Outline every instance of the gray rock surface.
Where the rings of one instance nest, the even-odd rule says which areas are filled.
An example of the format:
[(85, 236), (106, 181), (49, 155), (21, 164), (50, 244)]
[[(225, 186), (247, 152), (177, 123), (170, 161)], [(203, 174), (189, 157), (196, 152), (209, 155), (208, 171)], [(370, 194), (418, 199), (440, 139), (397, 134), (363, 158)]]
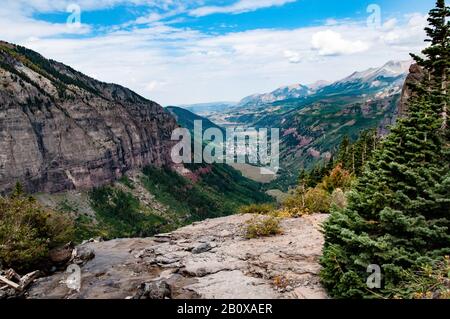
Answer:
[(409, 99), (413, 96), (413, 93), (410, 86), (412, 85), (416, 85), (423, 80), (426, 75), (426, 73), (423, 68), (416, 64), (412, 64), (409, 71), (409, 74), (406, 79), (402, 92), (401, 98), (399, 104), (399, 116), (405, 116), (408, 108), (408, 103)]
[(72, 251), (72, 259), (71, 261), (73, 264), (82, 265), (95, 258), (95, 250), (86, 246), (81, 246), (76, 248)]
[(208, 243), (202, 243), (192, 249), (192, 253), (195, 254), (200, 254), (208, 251), (212, 249), (211, 245)]
[(163, 280), (158, 280), (153, 282), (145, 283), (141, 284), (136, 295), (133, 299), (163, 299), (171, 297), (171, 288), (167, 281)]
[[(320, 231), (320, 225), (328, 216), (317, 214), (296, 219), (285, 219), (280, 222), (284, 233), (273, 237), (246, 240), (243, 235), (245, 222), (253, 217), (248, 215), (237, 215), (216, 219), (208, 220), (182, 228), (172, 233), (144, 239), (125, 239), (88, 243), (77, 249), (92, 249), (96, 256), (81, 267), (82, 281), (81, 291), (70, 291), (65, 284), (65, 273), (58, 273), (50, 277), (38, 279), (28, 293), (28, 298), (189, 298), (241, 298), (245, 299), (262, 298), (290, 298), (313, 299), (328, 298), (320, 284), (318, 275), (320, 268), (318, 262), (323, 244), (323, 237)], [(203, 247), (200, 253), (193, 253), (193, 248)], [(228, 234), (224, 238), (221, 234)]]

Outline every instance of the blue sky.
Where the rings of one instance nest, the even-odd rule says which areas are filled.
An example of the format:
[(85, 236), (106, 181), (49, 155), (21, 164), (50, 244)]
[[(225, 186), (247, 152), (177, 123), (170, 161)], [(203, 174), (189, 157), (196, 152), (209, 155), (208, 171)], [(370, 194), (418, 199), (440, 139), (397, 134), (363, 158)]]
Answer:
[[(258, 9), (248, 9), (243, 12), (214, 13), (202, 16), (194, 16), (189, 12), (202, 7), (194, 6), (179, 13), (161, 20), (168, 22), (175, 26), (183, 28), (192, 28), (206, 33), (221, 34), (263, 28), (275, 28), (288, 29), (320, 25), (330, 19), (343, 20), (343, 19), (362, 20), (367, 19), (367, 7), (372, 4), (378, 4), (382, 10), (382, 19), (388, 19), (398, 17), (413, 12), (420, 12), (425, 13), (434, 5), (434, 0), (347, 0), (343, 1), (331, 0), (288, 0), (279, 2), (286, 4), (269, 6)], [(80, 6), (81, 10), (82, 23), (93, 26), (93, 32), (89, 35), (96, 35), (105, 31), (104, 28), (118, 26), (134, 21), (139, 18), (154, 13), (163, 14), (170, 11), (155, 6), (124, 1), (114, 5), (109, 5), (102, 7), (94, 7), (82, 12), (84, 7)], [(46, 10), (33, 12), (33, 18), (53, 23), (65, 23), (68, 16), (67, 12), (56, 7)], [(240, 1), (234, 0), (218, 0), (216, 1), (206, 1), (204, 6), (216, 6), (227, 7)], [(137, 26), (143, 28), (145, 24)]]
[(130, 87), (145, 96), (163, 104), (182, 104), (226, 100), (236, 100), (253, 93), (270, 91), (279, 86), (297, 83), (307, 84), (319, 80), (336, 80), (358, 70), (381, 65), (389, 60), (406, 60), (409, 52), (418, 52), (423, 46), (423, 28), (426, 23), (426, 14), (434, 4), (434, 0), (347, 0), (343, 1), (319, 0), (128, 0), (1, 0), (0, 17), (0, 38), (30, 47), (51, 58), (59, 60), (103, 81), (114, 82)]

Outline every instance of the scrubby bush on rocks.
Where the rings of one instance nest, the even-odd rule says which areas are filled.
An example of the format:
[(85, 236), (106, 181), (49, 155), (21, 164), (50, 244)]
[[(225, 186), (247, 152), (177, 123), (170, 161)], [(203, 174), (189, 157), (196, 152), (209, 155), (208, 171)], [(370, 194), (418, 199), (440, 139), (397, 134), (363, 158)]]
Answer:
[(24, 194), (19, 184), (10, 196), (4, 197), (0, 197), (0, 263), (6, 268), (13, 268), (19, 271), (26, 271), (30, 270), (46, 260), (50, 249), (62, 244), (66, 243), (73, 238), (73, 223), (68, 217), (43, 207), (33, 198)]

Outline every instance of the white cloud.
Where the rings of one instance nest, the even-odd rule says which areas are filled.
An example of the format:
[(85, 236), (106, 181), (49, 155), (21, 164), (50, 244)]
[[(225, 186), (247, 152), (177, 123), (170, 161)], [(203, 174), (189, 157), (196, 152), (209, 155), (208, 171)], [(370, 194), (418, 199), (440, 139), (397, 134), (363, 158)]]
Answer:
[(176, 3), (178, 4), (165, 8), (167, 9), (163, 12), (151, 12), (148, 14), (137, 18), (136, 20), (123, 24), (122, 27), (133, 25), (151, 24), (169, 18), (175, 17), (175, 16), (186, 12), (187, 8), (184, 4), (180, 4)]
[(84, 11), (88, 11), (109, 8), (122, 4), (135, 5), (144, 5), (166, 9), (174, 4), (186, 2), (191, 2), (193, 1), (179, 0), (3, 0), (2, 6), (10, 8), (16, 7), (26, 11), (28, 13), (33, 11), (46, 12), (54, 12), (58, 11), (61, 12), (66, 10), (69, 5), (77, 4)]
[[(422, 38), (416, 39), (415, 45), (401, 46), (393, 46), (382, 40), (383, 30), (368, 29), (364, 26), (346, 26), (302, 28), (290, 30), (275, 30), (265, 29), (231, 33), (219, 36), (207, 35), (197, 31), (181, 29), (160, 25), (129, 31), (119, 31), (95, 38), (81, 39), (41, 39), (33, 42), (21, 42), (51, 58), (62, 61), (87, 74), (95, 74), (104, 82), (114, 82), (126, 86), (151, 99), (163, 104), (181, 104), (222, 100), (236, 100), (256, 92), (268, 92), (277, 87), (290, 83), (310, 83), (320, 80), (336, 80), (348, 75), (354, 71), (384, 64), (388, 60), (396, 59), (401, 60), (408, 59), (408, 52), (417, 52), (423, 45)], [(372, 44), (370, 51), (358, 52), (331, 56), (318, 54), (310, 45), (313, 35), (331, 31), (352, 43), (357, 42), (360, 35), (364, 34), (366, 41)], [(339, 46), (333, 48), (333, 53), (344, 50)], [(332, 53), (328, 49), (324, 53)]]
[(253, 11), (260, 9), (265, 8), (276, 6), (280, 6), (297, 1), (298, 0), (240, 0), (235, 3), (231, 5), (227, 6), (206, 6), (194, 9), (189, 12), (193, 16), (199, 17), (219, 13), (230, 13), (235, 14), (248, 12)]
[(396, 26), (398, 22), (399, 21), (395, 18), (392, 18), (390, 19), (385, 22), (384, 22), (382, 26), (384, 30), (391, 30), (396, 27)]
[[(330, 25), (289, 29), (261, 29), (215, 35), (184, 28), (177, 28), (164, 22), (163, 15), (178, 8), (179, 0), (166, 0), (166, 11), (162, 10), (158, 16), (147, 15), (136, 23), (142, 23), (140, 28), (124, 28), (120, 26), (105, 30), (99, 35), (91, 35), (80, 38), (65, 36), (72, 33), (89, 32), (88, 25), (79, 30), (68, 30), (65, 24), (54, 24), (36, 20), (25, 10), (18, 10), (17, 4), (25, 0), (7, 1), (8, 6), (0, 6), (0, 39), (24, 45), (41, 53), (46, 57), (58, 60), (100, 80), (120, 84), (132, 89), (146, 97), (166, 105), (182, 104), (223, 100), (236, 100), (256, 92), (268, 92), (277, 87), (291, 83), (310, 83), (320, 80), (337, 80), (355, 71), (384, 64), (387, 60), (406, 60), (409, 52), (418, 52), (424, 45), (423, 22), (426, 17), (415, 14), (407, 17), (399, 17), (395, 24), (391, 21), (381, 28), (368, 28), (366, 24), (353, 21), (339, 21)], [(33, 0), (29, 2), (36, 7), (41, 4), (43, 11), (66, 1)], [(111, 5), (119, 0), (100, 0), (102, 6)], [(100, 6), (99, 2), (92, 1), (93, 5)], [(162, 7), (164, 1), (159, 1)]]
[(63, 23), (50, 23), (36, 20), (18, 15), (9, 15), (0, 13), (0, 38), (4, 40), (14, 41), (33, 38), (49, 37), (53, 36), (73, 34), (88, 34), (91, 30), (90, 26), (81, 24), (76, 26)]
[(285, 52), (284, 50), (284, 55), (288, 60), (291, 63), (296, 64), (302, 62), (300, 54), (297, 52), (292, 51), (290, 50), (286, 50)]
[(339, 22), (339, 21), (333, 18), (330, 18), (325, 21), (325, 25), (329, 26), (333, 26), (338, 24)]
[(312, 37), (312, 45), (313, 49), (318, 51), (319, 55), (325, 56), (338, 55), (351, 54), (363, 52), (369, 49), (369, 45), (365, 42), (358, 40), (348, 40), (344, 39), (340, 33), (330, 30), (326, 30), (315, 33)]
[(167, 81), (159, 81), (153, 80), (145, 86), (145, 88), (148, 92), (152, 93), (155, 91), (160, 90), (169, 83), (165, 82)]
[(414, 45), (418, 40), (423, 41), (426, 35), (424, 29), (428, 25), (427, 19), (427, 15), (423, 15), (415, 13), (408, 16), (407, 24), (400, 26), (389, 28), (381, 37), (383, 41), (387, 44), (392, 45), (404, 45), (402, 46)]

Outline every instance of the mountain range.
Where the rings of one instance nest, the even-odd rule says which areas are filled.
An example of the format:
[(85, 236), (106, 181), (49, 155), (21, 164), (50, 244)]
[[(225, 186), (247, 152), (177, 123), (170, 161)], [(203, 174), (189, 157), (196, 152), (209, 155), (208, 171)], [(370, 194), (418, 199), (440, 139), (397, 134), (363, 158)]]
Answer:
[(178, 123), (181, 127), (188, 128), (193, 135), (194, 133), (194, 121), (202, 121), (202, 128), (203, 132), (210, 128), (216, 128), (224, 132), (224, 129), (211, 121), (205, 117), (203, 117), (196, 113), (190, 111), (180, 107), (176, 107), (170, 106), (165, 108), (174, 116)]
[(97, 81), (61, 63), (47, 59), (32, 50), (0, 41), (0, 157), (0, 194), (8, 194), (19, 182), (27, 193), (35, 194), (45, 205), (74, 215), (80, 240), (100, 235), (104, 237), (128, 237), (154, 233), (158, 230), (169, 230), (196, 220), (233, 214), (241, 205), (272, 200), (269, 196), (260, 191), (260, 184), (243, 177), (239, 172), (227, 165), (185, 165), (172, 163), (171, 151), (175, 141), (171, 140), (172, 132), (181, 125), (185, 125), (186, 117), (180, 118), (173, 109), (167, 109), (121, 86)]
[(222, 112), (233, 107), (237, 105), (237, 103), (233, 102), (212, 102), (210, 103), (204, 103), (185, 105), (178, 105), (178, 107), (185, 109), (193, 113), (200, 115), (205, 115), (216, 112)]
[(280, 128), (282, 138), (281, 143), (281, 161), (282, 171), (278, 180), (271, 186), (284, 188), (295, 183), (296, 177), (300, 168), (308, 168), (331, 157), (345, 136), (356, 139), (362, 131), (369, 129), (377, 129), (381, 134), (385, 134), (390, 126), (395, 122), (399, 112), (399, 102), (412, 61), (390, 61), (380, 67), (354, 73), (338, 81), (331, 83), (324, 81), (308, 86), (299, 84), (279, 88), (270, 93), (253, 95), (245, 98), (234, 106), (206, 115), (209, 120), (221, 126), (237, 126), (263, 128)]
[[(355, 140), (363, 129), (378, 128), (382, 134), (398, 117), (400, 100), (409, 94), (404, 87), (409, 62), (390, 62), (381, 67), (355, 73), (335, 83), (322, 82), (311, 85), (293, 85), (245, 98), (238, 103), (214, 103), (191, 107), (204, 117), (181, 107), (163, 107), (121, 86), (97, 81), (61, 63), (47, 59), (34, 51), (0, 41), (0, 188), (0, 194), (8, 194), (19, 182), (45, 207), (66, 215), (74, 226), (73, 241), (80, 243), (90, 238), (100, 238), (108, 240), (99, 244), (93, 239), (84, 244), (93, 248), (82, 271), (96, 270), (95, 280), (84, 286), (89, 291), (97, 289), (104, 295), (113, 280), (118, 281), (113, 285), (122, 293), (135, 290), (138, 282), (151, 279), (147, 273), (158, 274), (162, 268), (169, 270), (173, 286), (186, 287), (191, 296), (205, 296), (205, 291), (190, 287), (203, 277), (209, 282), (204, 287), (215, 295), (229, 291), (229, 286), (216, 290), (210, 288), (221, 284), (232, 276), (231, 286), (254, 286), (255, 277), (270, 278), (265, 282), (259, 279), (257, 287), (265, 286), (262, 297), (277, 297), (290, 296), (290, 292), (278, 289), (273, 295), (272, 278), (265, 273), (272, 268), (293, 269), (295, 278), (304, 279), (304, 268), (320, 269), (317, 258), (322, 247), (323, 238), (316, 226), (327, 217), (320, 214), (283, 221), (283, 236), (261, 240), (248, 240), (242, 237), (243, 226), (250, 227), (252, 220), (250, 216), (236, 214), (242, 206), (250, 207), (270, 207), (274, 199), (268, 194), (294, 186), (299, 168), (309, 168), (330, 158), (345, 135)], [(203, 120), (203, 128), (222, 128), (228, 125), (262, 128), (277, 127), (281, 130), (281, 168), (278, 178), (263, 187), (253, 176), (242, 174), (230, 166), (222, 164), (173, 164), (170, 154), (172, 147), (171, 133), (179, 126), (192, 130), (194, 120)], [(33, 297), (50, 296), (59, 297), (62, 273), (57, 272), (35, 284), (29, 294)], [(292, 238), (286, 236), (293, 231), (296, 238), (303, 236), (304, 240), (298, 241), (301, 255), (277, 256), (272, 248), (292, 250)], [(104, 269), (117, 269), (117, 259), (106, 258), (112, 253), (120, 256), (123, 272), (104, 280)], [(69, 258), (82, 252), (82, 245), (73, 250), (66, 245), (62, 249)], [(245, 275), (261, 255), (266, 261), (253, 273)], [(252, 254), (245, 253), (243, 258), (228, 252), (243, 252), (235, 246), (251, 249)], [(184, 230), (196, 236), (187, 236), (180, 231), (167, 233), (184, 225), (193, 224)], [(319, 286), (310, 296), (325, 298), (326, 294)], [(255, 295), (252, 287), (242, 293), (244, 297)], [(294, 296), (306, 296), (308, 291), (294, 290)], [(114, 239), (152, 236), (158, 233), (153, 239)], [(197, 255), (206, 252), (210, 259), (199, 259)], [(317, 274), (312, 274), (307, 281), (318, 280)], [(419, 76), (417, 72), (407, 77), (410, 81)], [(304, 256), (305, 248), (315, 258)], [(138, 269), (131, 277), (128, 269)], [(135, 278), (136, 273), (146, 277)], [(222, 219), (209, 219), (231, 215)], [(193, 222), (209, 220), (199, 224)]]
[[(203, 119), (206, 124), (205, 129), (211, 127), (237, 126), (263, 128), (281, 128), (281, 170), (278, 179), (267, 187), (284, 188), (293, 185), (300, 168), (308, 168), (331, 157), (345, 135), (355, 140), (362, 130), (376, 128), (382, 133), (387, 131), (389, 125), (393, 124), (398, 114), (398, 105), (410, 63), (391, 61), (380, 67), (354, 73), (343, 79), (332, 83), (323, 81), (308, 86), (299, 84), (282, 87), (269, 93), (249, 96), (237, 103), (219, 102), (191, 106), (163, 108), (155, 102), (148, 100), (121, 86), (99, 82), (61, 63), (46, 59), (34, 51), (0, 41), (0, 145), (4, 151), (0, 158), (0, 191), (9, 191), (18, 180), (31, 192), (58, 192), (70, 189), (87, 189), (104, 185), (118, 180), (129, 171), (152, 165), (158, 167), (171, 167), (170, 151), (173, 144), (171, 133), (178, 125), (192, 129), (194, 120)], [(177, 168), (185, 177), (197, 179), (196, 168)], [(241, 182), (230, 167), (228, 173), (236, 183), (249, 184), (244, 178)], [(192, 113), (189, 109), (205, 114), (206, 118)]]
[(297, 98), (301, 98), (312, 94), (315, 90), (307, 86), (300, 84), (294, 84), (296, 85), (284, 86), (277, 89), (272, 92), (263, 94), (257, 94), (251, 95), (242, 99), (236, 106), (243, 108), (248, 107), (252, 107), (283, 100)]
[(243, 108), (249, 108), (266, 105), (276, 102), (294, 99), (298, 99), (328, 95), (335, 93), (342, 94), (363, 94), (371, 91), (384, 92), (389, 92), (390, 89), (394, 89), (402, 86), (412, 61), (390, 61), (378, 68), (373, 68), (360, 72), (355, 72), (349, 76), (335, 82), (321, 81), (308, 85), (297, 84), (281, 87), (269, 93), (251, 95), (242, 99), (236, 106)]

